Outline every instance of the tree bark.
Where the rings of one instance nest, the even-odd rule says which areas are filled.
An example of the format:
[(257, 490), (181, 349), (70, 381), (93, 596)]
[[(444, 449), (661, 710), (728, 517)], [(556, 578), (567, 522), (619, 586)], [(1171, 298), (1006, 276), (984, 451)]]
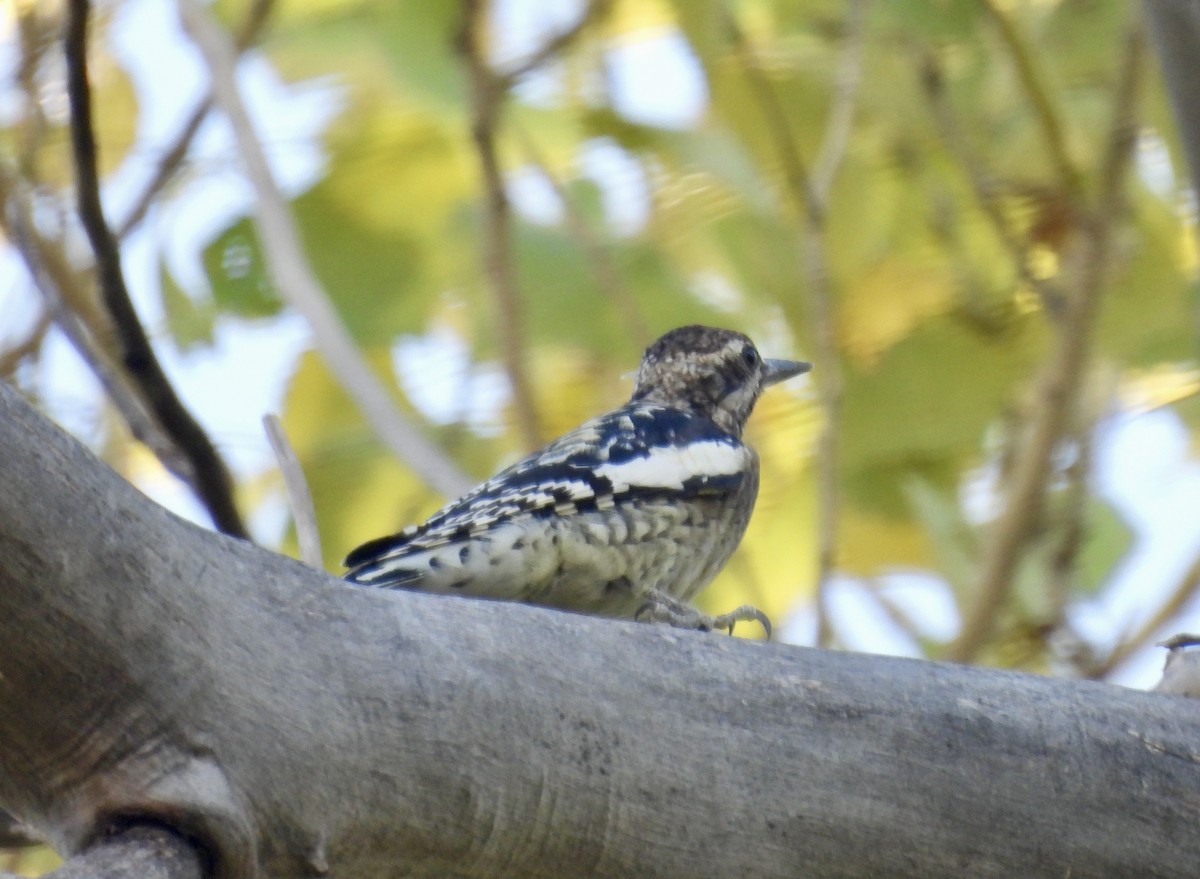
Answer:
[(1159, 59), (1195, 190), (1200, 191), (1200, 78), (1197, 74), (1197, 52), (1200, 47), (1200, 0), (1143, 0), (1143, 9), (1153, 44)]
[(338, 877), (811, 876), (1188, 876), (1199, 860), (1200, 703), (1180, 697), (943, 664), (800, 649), (499, 603), (352, 587), (283, 557), (185, 523), (145, 498), (0, 384), (0, 803), (71, 855), (128, 823), (149, 820), (196, 841), (219, 877), (335, 873)]

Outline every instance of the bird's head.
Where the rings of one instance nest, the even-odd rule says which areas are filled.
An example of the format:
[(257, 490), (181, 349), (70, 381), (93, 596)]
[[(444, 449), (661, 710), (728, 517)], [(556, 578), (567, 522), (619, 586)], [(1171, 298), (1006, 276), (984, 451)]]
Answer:
[(643, 356), (638, 371), (632, 400), (692, 411), (708, 418), (724, 430), (739, 437), (759, 395), (766, 386), (811, 370), (811, 363), (761, 358), (750, 338), (738, 332), (698, 325), (691, 325), (669, 331), (651, 344)]

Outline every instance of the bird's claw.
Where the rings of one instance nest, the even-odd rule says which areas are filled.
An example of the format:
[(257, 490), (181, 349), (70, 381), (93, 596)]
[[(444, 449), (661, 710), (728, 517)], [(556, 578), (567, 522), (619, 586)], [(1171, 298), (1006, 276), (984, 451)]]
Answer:
[(726, 630), (732, 636), (734, 627), (737, 622), (745, 622), (756, 621), (761, 624), (765, 632), (767, 641), (771, 639), (773, 631), (772, 625), (768, 617), (762, 611), (755, 607), (747, 604), (739, 607), (727, 613), (711, 618), (713, 624), (712, 628)]
[(703, 614), (686, 604), (666, 596), (654, 596), (647, 600), (635, 614), (635, 620), (656, 623), (664, 623), (675, 627), (704, 631), (723, 630), (732, 635), (736, 623), (746, 621), (758, 621), (763, 627), (769, 641), (773, 630), (768, 617), (760, 610), (750, 605), (743, 605), (730, 612), (713, 617)]

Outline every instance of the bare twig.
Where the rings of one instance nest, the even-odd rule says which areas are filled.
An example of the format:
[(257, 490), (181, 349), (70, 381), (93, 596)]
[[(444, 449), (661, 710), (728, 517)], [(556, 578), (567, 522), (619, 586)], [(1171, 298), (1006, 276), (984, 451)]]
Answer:
[(613, 0), (590, 0), (583, 13), (577, 21), (554, 36), (524, 59), (514, 64), (506, 70), (496, 71), (491, 75), (496, 77), (497, 92), (507, 91), (520, 78), (547, 63), (563, 52), (586, 29), (594, 22), (603, 17), (613, 5)]
[(1009, 53), (1022, 87), (1033, 106), (1046, 145), (1056, 169), (1057, 176), (1065, 185), (1073, 201), (1082, 196), (1081, 174), (1070, 157), (1058, 115), (1052, 106), (1048, 87), (1037, 69), (1034, 54), (1019, 33), (1014, 22), (999, 6), (997, 0), (981, 0), (982, 5), (995, 24), (998, 32)]
[[(171, 145), (163, 154), (159, 161), (154, 175), (139, 195), (130, 211), (117, 227), (116, 234), (119, 239), (124, 239), (144, 218), (160, 192), (174, 176), (190, 148), (193, 140), (212, 108), (213, 99), (210, 93), (201, 98), (190, 114)], [(235, 50), (240, 52), (252, 45), (263, 28), (275, 0), (255, 0), (235, 39)]]
[[(730, 17), (728, 21), (730, 32), (773, 138), (790, 195), (801, 221), (798, 245), (806, 274), (806, 291), (815, 340), (817, 369), (813, 372), (824, 419), (818, 440), (817, 459), (818, 507), (817, 513), (818, 573), (816, 599), (819, 646), (830, 645), (833, 635), (828, 610), (828, 586), (836, 564), (838, 501), (837, 449), (843, 393), (830, 279), (825, 256), (825, 203), (816, 191), (788, 122), (785, 110), (736, 22)], [(834, 161), (828, 172), (832, 176), (838, 164)]]
[(921, 627), (911, 614), (888, 594), (888, 587), (877, 578), (871, 577), (864, 580), (863, 584), (866, 590), (885, 613), (889, 620), (917, 644), (921, 643), (924, 638)]
[(1179, 582), (1161, 606), (1142, 623), (1133, 634), (1123, 640), (1099, 663), (1089, 670), (1089, 676), (1098, 679), (1106, 678), (1136, 651), (1145, 645), (1200, 592), (1200, 556), (1198, 556), (1184, 573)]
[(1106, 149), (1099, 173), (1100, 191), (1093, 209), (1086, 212), (1086, 220), (1067, 275), (1072, 280), (1061, 320), (1056, 326), (1055, 346), (1039, 379), (1028, 437), (1016, 458), (1005, 509), (994, 523), (981, 566), (980, 584), (975, 604), (966, 612), (959, 636), (948, 648), (947, 657), (957, 661), (970, 661), (990, 636), (998, 613), (1010, 590), (1021, 549), (1040, 520), (1053, 454), (1071, 418), (1087, 358), (1092, 327), (1105, 281), (1114, 226), (1121, 213), (1125, 180), (1136, 135), (1135, 112), (1143, 66), (1144, 38), (1139, 26), (1133, 24), (1126, 37)]
[(7, 812), (0, 810), (0, 850), (7, 849), (19, 849), (44, 844), (44, 840), (40, 839), (27, 827)]
[(841, 56), (835, 76), (833, 99), (822, 140), (814, 164), (812, 175), (812, 191), (823, 204), (827, 202), (837, 172), (841, 165), (852, 126), (857, 95), (861, 80), (863, 51), (866, 29), (866, 15), (870, 0), (850, 0), (846, 16), (846, 32)]
[(39, 349), (53, 321), (53, 317), (49, 309), (43, 309), (24, 338), (7, 349), (0, 353), (0, 378), (5, 378), (11, 375), (20, 363)]
[(1090, 419), (1080, 418), (1072, 433), (1076, 451), (1075, 458), (1065, 470), (1067, 483), (1064, 490), (1061, 522), (1058, 529), (1058, 541), (1051, 558), (1048, 574), (1048, 594), (1052, 604), (1052, 625), (1061, 625), (1077, 572), (1080, 554), (1086, 535), (1085, 524), (1093, 457), (1092, 433), (1095, 426)]
[(286, 489), (296, 531), (301, 561), (318, 570), (323, 570), (321, 546), (316, 514), (311, 493), (298, 457), (288, 439), (280, 419), (273, 414), (266, 414), (263, 419), (264, 428), (275, 455)]
[(459, 37), (459, 48), (467, 63), (471, 100), (471, 130), (482, 172), (486, 205), (484, 232), (484, 267), (486, 279), (496, 299), (502, 357), (511, 387), (516, 423), (525, 447), (534, 448), (542, 442), (526, 362), (526, 343), (516, 269), (513, 258), (512, 216), (496, 146), (496, 129), (503, 106), (505, 80), (492, 70), (487, 60), (484, 34), (487, 6), (485, 0), (463, 0), (463, 19)]
[(17, 132), (18, 140), (17, 165), (25, 179), (38, 179), (37, 163), (39, 150), (48, 129), (45, 107), (39, 96), (39, 73), (47, 52), (57, 41), (57, 25), (51, 23), (51, 15), (34, 4), (24, 4), (14, 7), (16, 11), (16, 27), (20, 53), (15, 79), (25, 97), (25, 104)]
[(235, 58), (228, 40), (196, 0), (186, 0), (180, 5), (184, 24), (204, 56), (210, 69), (216, 102), (228, 118), (235, 134), (246, 173), (256, 192), (256, 226), (277, 292), (308, 320), (317, 347), (335, 375), (360, 408), (373, 430), (398, 458), (404, 461), (434, 489), (453, 498), (471, 487), (472, 482), (398, 410), (386, 388), (364, 360), (308, 263), (293, 217), (274, 180), (261, 145), (239, 94), (234, 77)]
[(120, 346), (122, 363), (156, 419), (182, 453), (191, 461), (192, 487), (212, 517), (217, 528), (233, 536), (248, 538), (233, 498), (233, 486), (228, 471), (205, 432), (180, 401), (157, 360), (131, 302), (122, 271), (118, 244), (104, 217), (101, 204), (86, 55), (90, 4), (87, 0), (69, 0), (64, 44), (67, 68), (67, 87), (71, 110), (71, 136), (77, 180), (78, 211), (95, 255), (97, 276), (102, 297), (111, 316)]
[(9, 192), (7, 200), (7, 227), (47, 308), (55, 323), (96, 377), (136, 439), (146, 445), (167, 470), (189, 485), (194, 482), (193, 463), (163, 431), (148, 411), (143, 401), (129, 386), (127, 377), (118, 370), (73, 310), (67, 304), (63, 291), (49, 267), (34, 229), (27, 202), (19, 192)]
[(921, 60), (921, 81), (943, 143), (965, 172), (977, 204), (989, 221), (1001, 243), (1007, 252), (1021, 280), (1032, 290), (1051, 313), (1057, 313), (1061, 306), (1062, 294), (1054, 284), (1033, 274), (1028, 247), (1011, 225), (1001, 209), (992, 181), (981, 160), (972, 148), (946, 96), (942, 69), (933, 53), (925, 53)]
[(610, 254), (569, 195), (565, 187), (551, 169), (526, 131), (519, 126), (513, 125), (514, 132), (521, 143), (531, 165), (536, 168), (550, 186), (563, 207), (568, 229), (582, 247), (598, 286), (620, 315), (630, 338), (642, 347), (651, 341), (651, 332), (644, 319), (636, 301), (619, 277)]

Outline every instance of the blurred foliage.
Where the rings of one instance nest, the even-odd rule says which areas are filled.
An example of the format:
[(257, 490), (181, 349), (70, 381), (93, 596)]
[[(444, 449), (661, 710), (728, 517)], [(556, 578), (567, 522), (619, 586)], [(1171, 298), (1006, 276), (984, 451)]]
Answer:
[[(860, 27), (844, 3), (827, 0), (619, 0), (557, 56), (510, 89), (498, 132), (499, 153), (511, 180), (557, 181), (535, 200), (514, 186), (515, 257), (524, 307), (524, 350), (547, 437), (623, 400), (641, 349), (658, 333), (689, 322), (720, 323), (750, 332), (768, 355), (812, 357), (816, 348), (799, 216), (786, 193), (777, 135), (729, 27), (734, 20), (810, 169), (829, 144), (829, 118), (849, 99), (853, 118), (831, 189), (820, 243), (829, 271), (845, 407), (838, 427), (839, 572), (869, 576), (904, 566), (936, 571), (969, 602), (986, 530), (960, 499), (981, 473), (1001, 479), (1028, 406), (1031, 382), (1048, 351), (1055, 315), (1029, 286), (980, 199), (989, 198), (1024, 249), (1033, 274), (1054, 283), (1081, 221), (1080, 201), (1096, 191), (1129, 6), (1119, 0), (997, 3), (1022, 42), (1002, 40), (987, 4), (920, 0), (869, 3)], [(483, 198), (471, 133), (464, 64), (456, 49), (460, 5), (412, 0), (292, 0), (275, 7), (261, 45), (268, 59), (290, 81), (335, 83), (342, 109), (324, 134), (326, 173), (292, 203), (313, 266), (369, 360), (398, 387), (397, 398), (473, 476), (483, 477), (524, 452), (509, 417), (486, 429), (464, 408), (452, 423), (432, 423), (395, 382), (393, 347), (399, 338), (444, 329), (465, 346), (474, 365), (498, 362), (497, 307), (482, 266)], [(1195, 260), (1178, 181), (1135, 172), (1115, 237), (1113, 268), (1095, 336), (1093, 370), (1109, 390), (1082, 401), (1074, 434), (1086, 433), (1128, 381), (1177, 381), (1195, 352)], [(416, 474), (385, 454), (317, 354), (307, 352), (295, 364), (282, 414), (312, 484), (329, 568), (358, 542), (412, 522), (441, 503)], [(762, 457), (763, 493), (741, 553), (701, 600), (711, 610), (753, 601), (777, 619), (813, 594), (815, 564), (814, 447), (823, 419), (811, 382), (768, 392), (748, 430)], [(1062, 615), (1062, 599), (1045, 597), (1060, 527), (1076, 516), (1082, 534), (1067, 576), (1067, 601), (1099, 588), (1129, 543), (1120, 518), (1098, 501), (1068, 504), (1066, 480), (1056, 472), (1045, 527), (1022, 566), (1001, 641), (987, 657), (1042, 668), (1046, 654), (1024, 650), (1027, 638)], [(269, 318), (284, 307), (271, 285), (251, 222), (245, 218), (214, 236), (202, 255), (212, 297), (193, 302), (165, 268), (161, 291), (170, 334), (181, 348), (210, 344), (215, 322)], [(611, 77), (623, 47), (667, 45), (681, 39), (708, 98), (691, 124), (658, 124), (629, 112)], [(130, 141), (134, 108), (112, 57), (101, 52), (107, 124), (101, 132), (109, 167)], [(1182, 167), (1160, 84), (1148, 68), (1139, 157), (1164, 153)], [(934, 69), (956, 132), (986, 173), (987, 194), (972, 189), (969, 169), (936, 120), (928, 83)], [(1039, 102), (1047, 107), (1078, 180), (1066, 179), (1051, 150)], [(854, 40), (862, 44), (858, 89), (847, 99), (839, 71)], [(465, 376), (431, 369), (406, 378), (460, 394)], [(668, 109), (674, 104), (648, 65), (636, 86)], [(227, 0), (215, 7), (233, 29), (245, 5)], [(494, 63), (501, 68), (515, 59), (496, 28)], [(599, 173), (584, 158), (599, 149), (618, 158)], [(1034, 95), (1017, 70), (1026, 61), (1037, 75)], [(46, 180), (64, 177), (46, 158)], [(1180, 409), (1198, 427), (1195, 406)]]

